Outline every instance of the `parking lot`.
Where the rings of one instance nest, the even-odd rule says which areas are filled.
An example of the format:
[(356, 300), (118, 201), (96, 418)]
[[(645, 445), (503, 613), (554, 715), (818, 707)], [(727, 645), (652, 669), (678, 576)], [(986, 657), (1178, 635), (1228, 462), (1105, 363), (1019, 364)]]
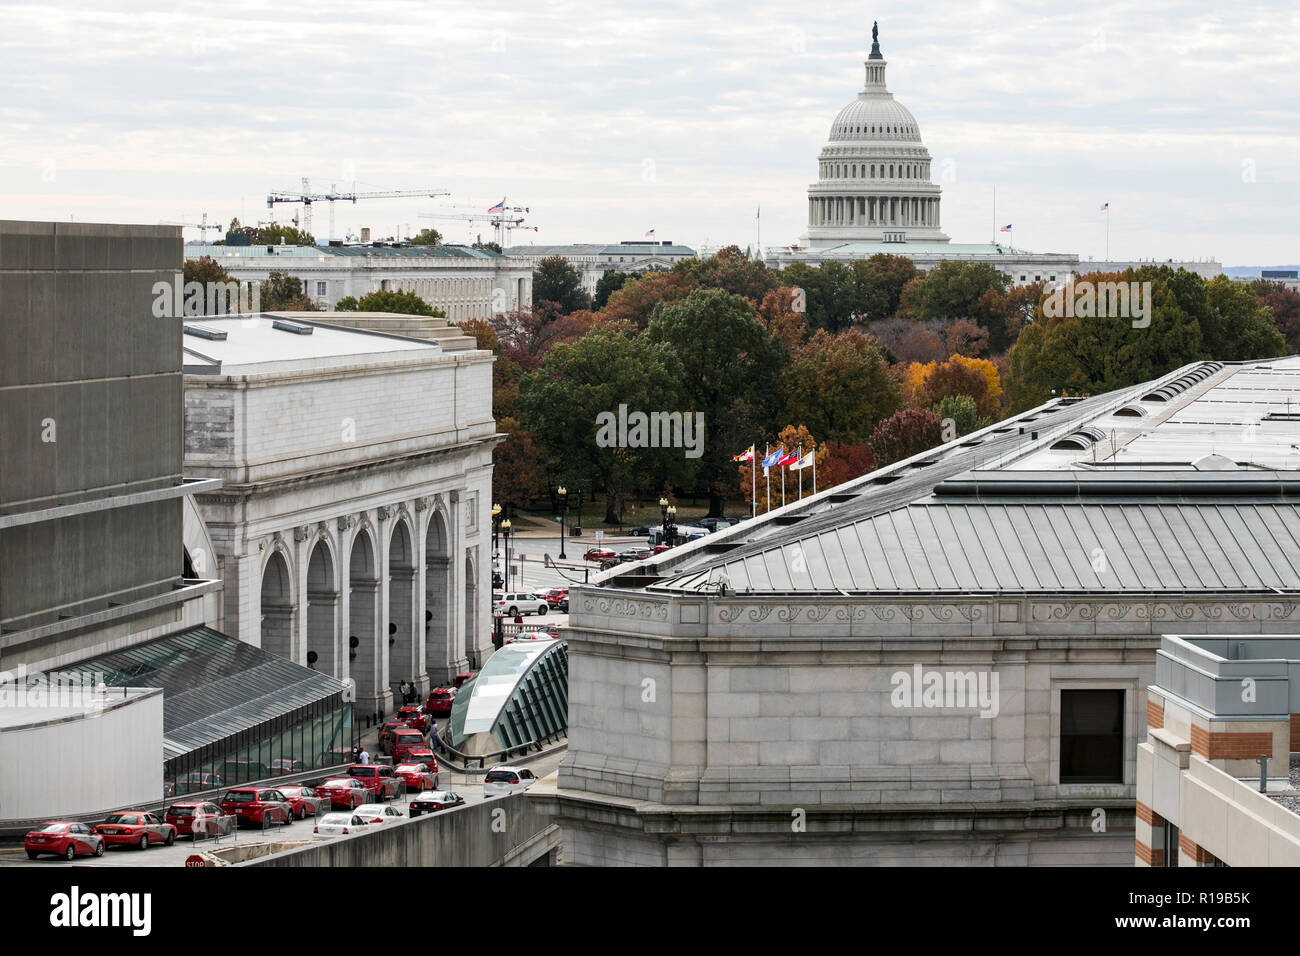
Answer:
[[(313, 835), (313, 818), (309, 816), (286, 827), (274, 827), (265, 831), (253, 828), (239, 829), (233, 834), (218, 841), (204, 840), (196, 844), (187, 837), (180, 837), (172, 847), (157, 845), (143, 851), (134, 848), (116, 847), (107, 848), (103, 857), (77, 857), (72, 863), (53, 856), (43, 856), (30, 861), (21, 847), (0, 849), (0, 868), (46, 866), (71, 867), (111, 867), (170, 866), (183, 867), (188, 856), (206, 850), (271, 842), (340, 838)], [(440, 789), (453, 791), (464, 797), (467, 805), (484, 801), (481, 774), (465, 775), (445, 768), (440, 769)], [(533, 789), (554, 789), (556, 772), (563, 757), (563, 752), (533, 759), (526, 764), (540, 779)], [(395, 798), (393, 804), (406, 813), (405, 801), (410, 798), (409, 794), (403, 798)], [(409, 817), (383, 826), (405, 826), (414, 823)]]

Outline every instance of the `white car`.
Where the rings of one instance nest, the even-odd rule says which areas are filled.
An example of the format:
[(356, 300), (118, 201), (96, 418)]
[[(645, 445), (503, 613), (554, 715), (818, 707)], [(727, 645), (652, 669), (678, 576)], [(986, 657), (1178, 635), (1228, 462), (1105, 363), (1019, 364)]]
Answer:
[(384, 804), (369, 803), (358, 806), (352, 813), (360, 817), (368, 824), (373, 825), (392, 822), (396, 819), (404, 819), (404, 814), (398, 809), (390, 805)]
[(531, 614), (544, 615), (548, 612), (549, 606), (546, 599), (532, 593), (520, 592), (516, 593), (508, 593), (498, 596), (494, 594), (494, 615), (512, 617)]
[(488, 798), (510, 794), (524, 791), (537, 782), (538, 778), (529, 769), (504, 766), (499, 766), (488, 772), (484, 778), (484, 797)]
[(358, 815), (356, 811), (350, 812), (335, 812), (326, 814), (320, 818), (313, 831), (317, 834), (327, 836), (345, 835), (363, 830), (370, 825), (367, 820)]

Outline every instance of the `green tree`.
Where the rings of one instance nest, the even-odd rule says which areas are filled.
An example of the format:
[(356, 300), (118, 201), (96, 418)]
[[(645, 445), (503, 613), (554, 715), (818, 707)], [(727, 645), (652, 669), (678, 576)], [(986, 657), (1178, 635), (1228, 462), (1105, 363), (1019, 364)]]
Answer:
[(1204, 283), (1206, 306), (1206, 314), (1200, 323), (1207, 358), (1219, 360), (1244, 360), (1276, 357), (1287, 353), (1286, 339), (1276, 326), (1273, 314), (1248, 285), (1232, 281), (1227, 275), (1219, 275)]
[(667, 345), (677, 356), (682, 369), (682, 385), (687, 409), (704, 414), (707, 432), (698, 475), (710, 494), (710, 515), (722, 515), (723, 495), (731, 491), (733, 474), (728, 443), (719, 440), (719, 428), (741, 404), (758, 423), (772, 423), (780, 397), (778, 375), (786, 353), (757, 318), (754, 306), (746, 299), (719, 289), (699, 289), (677, 303), (660, 303), (651, 317), (645, 336), (650, 343)]
[(258, 287), (260, 308), (264, 311), (319, 311), (314, 302), (306, 296), (300, 279), (279, 271), (271, 271), (267, 280), (261, 283)]
[(1300, 354), (1300, 292), (1289, 288), (1283, 283), (1269, 280), (1258, 279), (1248, 284), (1260, 301), (1269, 308), (1273, 316), (1275, 327), (1285, 336), (1288, 354)]
[(673, 265), (671, 272), (683, 277), (691, 288), (707, 288), (720, 289), (746, 298), (757, 305), (767, 293), (781, 285), (780, 276), (761, 262), (750, 259), (736, 246), (732, 245), (720, 250), (714, 255), (704, 259), (694, 258), (680, 260)]
[(963, 436), (991, 425), (991, 420), (980, 416), (976, 403), (969, 395), (950, 395), (943, 398), (934, 409), (947, 428), (947, 423), (952, 422), (956, 437)]
[[(445, 317), (445, 312), (432, 306), (415, 293), (406, 291), (373, 291), (355, 301), (355, 307), (346, 311), (370, 312), (379, 312), (438, 317)], [(349, 296), (339, 301), (337, 308), (341, 311), (345, 311), (342, 306)]]
[(560, 255), (541, 259), (534, 270), (532, 297), (535, 305), (549, 304), (548, 310), (562, 315), (588, 307), (588, 297), (582, 288), (582, 279), (576, 268)]
[(680, 448), (604, 447), (598, 444), (603, 412), (617, 415), (620, 404), (632, 411), (674, 410), (682, 408), (681, 365), (669, 346), (639, 337), (631, 338), (609, 330), (596, 330), (574, 343), (557, 345), (547, 353), (540, 369), (521, 379), (519, 405), (522, 420), (531, 423), (534, 437), (552, 471), (593, 476), (606, 496), (606, 523), (618, 524), (617, 498), (632, 484), (645, 476), (655, 463), (684, 470), (688, 462)]
[(939, 319), (950, 321), (961, 318), (968, 318), (989, 331), (991, 351), (1000, 352), (1009, 345), (1005, 296), (1009, 289), (1010, 279), (990, 263), (971, 263), (949, 260), (942, 262), (926, 275), (911, 280), (902, 291), (900, 310), (908, 317), (916, 320)]
[(860, 330), (849, 329), (834, 335), (820, 329), (796, 354), (782, 378), (786, 397), (785, 420), (806, 425), (809, 430), (829, 442), (852, 444), (866, 441), (879, 421), (895, 412), (902, 404), (901, 390), (876, 342)]
[(498, 254), (504, 254), (501, 245), (494, 241), (490, 241), (484, 242), (480, 239), (475, 241), (470, 248), (481, 250), (494, 252)]
[(436, 246), (442, 244), (443, 238), (442, 234), (437, 230), (433, 228), (424, 228), (417, 234), (409, 238), (410, 244), (419, 245)]
[(611, 295), (623, 288), (626, 282), (632, 278), (631, 274), (611, 269), (603, 274), (597, 283), (592, 306), (593, 310), (598, 311), (604, 308), (608, 302)]
[[(237, 281), (214, 259), (206, 256), (193, 259), (186, 259), (183, 264), (182, 273), (183, 283), (197, 282), (207, 290), (210, 284), (225, 284)], [(225, 309), (224, 314), (231, 314), (239, 312), (239, 302), (237, 297), (220, 296), (216, 300), (217, 305)], [(205, 292), (205, 309), (210, 305)]]

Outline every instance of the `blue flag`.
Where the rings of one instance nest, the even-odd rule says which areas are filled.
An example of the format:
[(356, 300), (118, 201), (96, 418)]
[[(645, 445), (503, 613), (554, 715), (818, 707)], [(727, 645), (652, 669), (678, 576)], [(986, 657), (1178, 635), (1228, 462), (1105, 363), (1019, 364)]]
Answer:
[(762, 462), (762, 467), (767, 468), (775, 466), (780, 459), (784, 454), (784, 450), (783, 446), (781, 448), (767, 456)]

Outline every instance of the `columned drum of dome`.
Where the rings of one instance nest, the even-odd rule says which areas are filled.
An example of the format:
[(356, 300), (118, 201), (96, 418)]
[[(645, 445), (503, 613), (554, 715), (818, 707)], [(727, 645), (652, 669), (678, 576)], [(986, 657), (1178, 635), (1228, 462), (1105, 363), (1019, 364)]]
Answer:
[(820, 153), (818, 181), (809, 187), (808, 230), (805, 243), (812, 248), (832, 247), (851, 242), (948, 242), (948, 237), (940, 231), (940, 186), (931, 182), (931, 155), (922, 143), (916, 118), (886, 88), (885, 70), (887, 65), (875, 40), (866, 63), (865, 86), (856, 99), (839, 112), (831, 127), (829, 141)]
[(567, 641), (555, 640), (525, 641), (510, 643), (494, 653), (475, 677), (461, 688), (454, 701), (450, 718), (451, 745), (469, 755), (488, 753), (534, 741), (566, 729), (568, 713), (568, 674)]

